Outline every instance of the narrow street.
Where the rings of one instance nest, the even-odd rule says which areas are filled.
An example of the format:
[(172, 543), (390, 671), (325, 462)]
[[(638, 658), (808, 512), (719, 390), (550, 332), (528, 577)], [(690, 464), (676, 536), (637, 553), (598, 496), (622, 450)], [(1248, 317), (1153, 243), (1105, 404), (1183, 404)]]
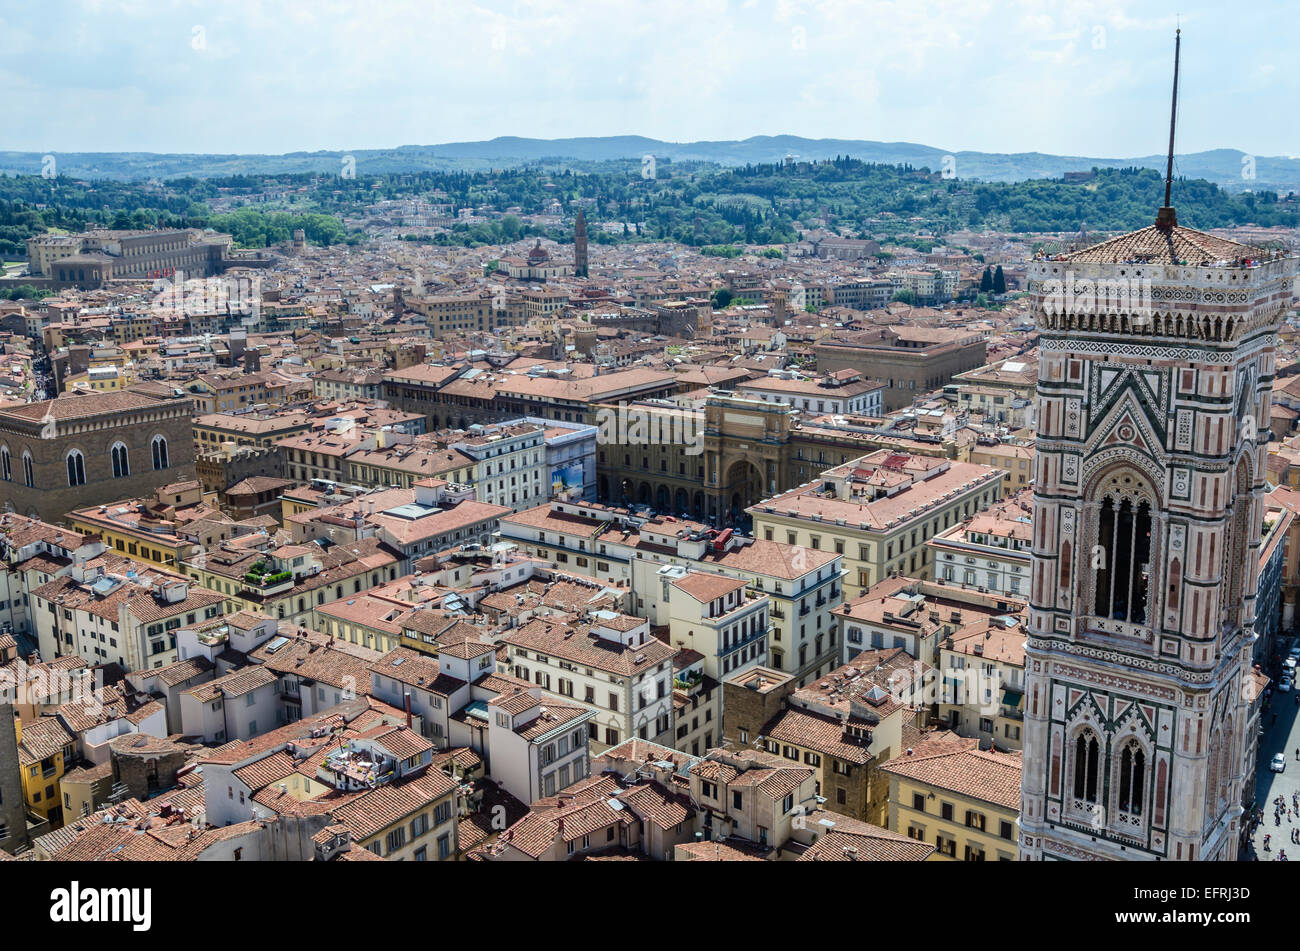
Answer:
[[(1272, 683), (1273, 690), (1261, 715), (1261, 726), (1265, 734), (1260, 738), (1257, 766), (1256, 800), (1263, 812), (1263, 817), (1252, 838), (1255, 853), (1261, 861), (1274, 861), (1284, 849), (1289, 860), (1300, 860), (1300, 844), (1291, 843), (1291, 830), (1300, 830), (1300, 820), (1293, 807), (1293, 795), (1300, 794), (1300, 760), (1296, 757), (1300, 746), (1300, 706), (1296, 699), (1300, 694), (1294, 689), (1287, 693), (1278, 693), (1276, 680)], [(1275, 823), (1272, 803), (1281, 794), (1291, 812), (1290, 819), (1284, 813), (1279, 824)], [(1273, 756), (1280, 752), (1286, 755), (1286, 769), (1280, 773), (1271, 772), (1270, 766)], [(1265, 834), (1271, 835), (1270, 850), (1265, 852), (1263, 846)]]

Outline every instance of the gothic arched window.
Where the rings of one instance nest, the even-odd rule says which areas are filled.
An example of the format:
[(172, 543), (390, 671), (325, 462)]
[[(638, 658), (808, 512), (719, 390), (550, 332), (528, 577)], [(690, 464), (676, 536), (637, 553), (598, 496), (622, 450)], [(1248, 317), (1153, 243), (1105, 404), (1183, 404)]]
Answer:
[(79, 450), (71, 450), (67, 455), (66, 460), (68, 484), (72, 486), (84, 485), (86, 481), (84, 457)]
[(34, 487), (34, 480), (33, 461), (29, 452), (24, 451), (22, 458), (23, 476), (24, 484), (29, 487)]
[(111, 450), (111, 455), (113, 474), (114, 478), (122, 478), (130, 475), (129, 461), (127, 448), (124, 443), (119, 442), (114, 444)]
[(1096, 803), (1098, 798), (1099, 745), (1096, 736), (1085, 730), (1076, 738), (1073, 775), (1074, 797), (1089, 803)]
[(1137, 740), (1131, 740), (1124, 748), (1121, 754), (1119, 788), (1119, 810), (1136, 815), (1142, 814), (1145, 789), (1145, 753)]
[(1096, 542), (1103, 554), (1095, 579), (1094, 613), (1106, 618), (1138, 624), (1145, 623), (1148, 592), (1149, 561), (1151, 553), (1151, 506), (1146, 500), (1118, 499), (1108, 495), (1101, 504)]
[(152, 452), (153, 470), (159, 470), (169, 468), (167, 439), (160, 435), (156, 435), (152, 441)]
[(5, 446), (0, 446), (0, 477), (5, 481), (11, 481), (12, 477), (11, 458), (9, 447)]
[(1205, 797), (1207, 808), (1207, 818), (1213, 818), (1219, 815), (1221, 802), (1220, 797), (1222, 786), (1220, 774), (1224, 767), (1223, 732), (1222, 728), (1217, 728), (1211, 736), (1208, 752)]

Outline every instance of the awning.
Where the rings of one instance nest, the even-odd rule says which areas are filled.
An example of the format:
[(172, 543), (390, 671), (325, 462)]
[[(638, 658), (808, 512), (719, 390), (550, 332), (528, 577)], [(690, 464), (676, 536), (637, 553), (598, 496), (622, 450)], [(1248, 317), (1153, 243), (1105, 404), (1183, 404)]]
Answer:
[(1014, 708), (1018, 707), (1021, 703), (1022, 699), (1022, 693), (1008, 689), (1004, 689), (1002, 696), (1002, 703), (1007, 706)]

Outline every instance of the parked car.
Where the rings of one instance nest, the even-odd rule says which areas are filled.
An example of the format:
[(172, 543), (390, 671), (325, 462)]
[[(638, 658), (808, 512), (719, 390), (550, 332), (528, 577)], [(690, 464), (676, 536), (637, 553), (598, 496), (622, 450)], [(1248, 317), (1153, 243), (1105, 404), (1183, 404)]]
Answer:
[(1279, 773), (1284, 772), (1286, 765), (1286, 756), (1282, 753), (1276, 753), (1272, 759), (1270, 766), (1271, 771)]

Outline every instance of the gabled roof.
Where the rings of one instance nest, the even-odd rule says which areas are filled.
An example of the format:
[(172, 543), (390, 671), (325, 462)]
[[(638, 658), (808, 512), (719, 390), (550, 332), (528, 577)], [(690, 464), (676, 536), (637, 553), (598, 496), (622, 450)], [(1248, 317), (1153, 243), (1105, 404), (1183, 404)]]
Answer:
[(967, 749), (923, 757), (897, 757), (879, 766), (882, 771), (956, 793), (1008, 809), (1019, 810), (1021, 794), (1021, 754)]

